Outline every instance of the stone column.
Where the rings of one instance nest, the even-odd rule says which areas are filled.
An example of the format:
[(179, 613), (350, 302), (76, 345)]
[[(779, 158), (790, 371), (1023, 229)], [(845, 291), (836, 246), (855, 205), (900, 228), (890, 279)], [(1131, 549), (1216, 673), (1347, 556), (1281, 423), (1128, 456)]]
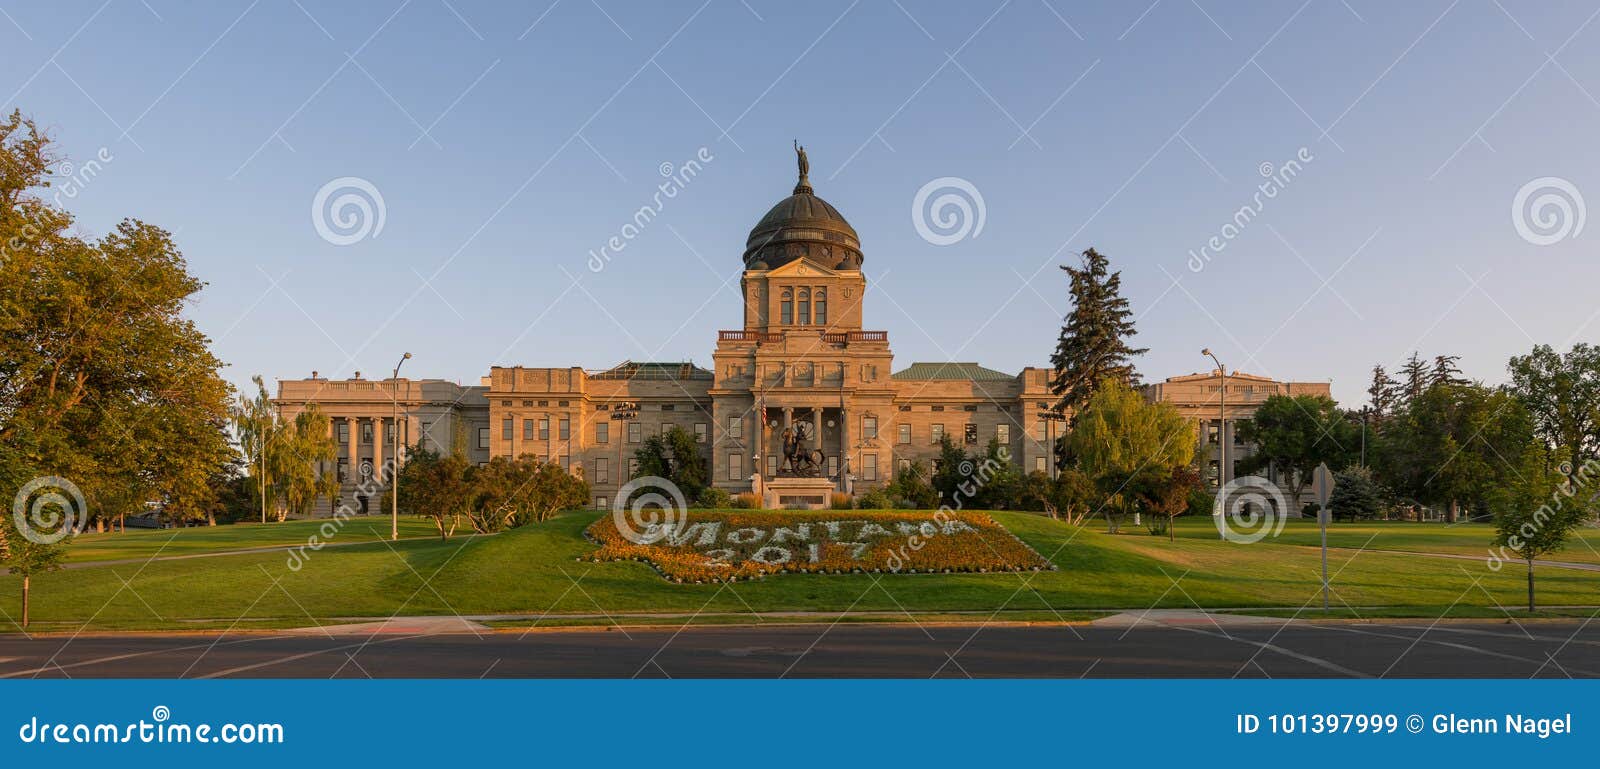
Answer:
[[(820, 450), (823, 448), (822, 443), (823, 429), (823, 419), (822, 415), (823, 411), (821, 407), (812, 407), (813, 438), (812, 445), (807, 447), (807, 451)], [(825, 454), (824, 450), (824, 455), (823, 466), (819, 468), (819, 474), (824, 476), (826, 475)]]
[[(783, 407), (783, 429), (792, 433), (793, 427), (793, 407)], [(780, 453), (780, 473), (782, 464), (785, 460)]]
[(763, 403), (758, 401), (753, 411), (758, 423), (755, 438), (752, 462), (755, 466), (753, 471), (766, 479), (765, 464), (765, 459), (770, 449), (768, 437), (768, 431), (766, 410)]
[(853, 485), (849, 478), (851, 471), (850, 451), (851, 453), (849, 414), (842, 405), (839, 411), (840, 419), (840, 450), (841, 464), (840, 473), (842, 490), (847, 494), (853, 494)]
[(374, 477), (377, 481), (377, 486), (381, 487), (384, 475), (383, 468), (384, 442), (385, 443), (384, 419), (380, 417), (372, 419), (374, 430), (374, 440), (372, 458)]
[(359, 420), (354, 417), (346, 417), (348, 441), (347, 448), (347, 483), (357, 476), (359, 467), (358, 445), (359, 441)]

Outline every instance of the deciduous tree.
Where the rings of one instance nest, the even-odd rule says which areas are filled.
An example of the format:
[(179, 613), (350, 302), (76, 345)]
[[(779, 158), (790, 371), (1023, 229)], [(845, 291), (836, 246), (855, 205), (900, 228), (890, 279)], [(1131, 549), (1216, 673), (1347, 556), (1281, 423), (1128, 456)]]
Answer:
[(1196, 448), (1194, 425), (1167, 402), (1150, 403), (1130, 387), (1114, 380), (1106, 380), (1091, 398), (1067, 438), (1070, 452), (1077, 460), (1078, 469), (1094, 480), (1105, 499), (1104, 508), (1109, 530), (1115, 534), (1119, 529), (1121, 517), (1132, 511), (1136, 503), (1134, 490), (1151, 479), (1170, 476), (1177, 468), (1188, 466), (1192, 462)]
[(1254, 453), (1239, 461), (1240, 470), (1249, 475), (1271, 466), (1288, 475), (1290, 499), (1297, 500), (1318, 464), (1326, 463), (1336, 470), (1350, 461), (1360, 439), (1356, 427), (1348, 421), (1330, 397), (1317, 395), (1279, 395), (1269, 396), (1257, 409), (1252, 417), (1239, 425), (1240, 437), (1258, 447)]

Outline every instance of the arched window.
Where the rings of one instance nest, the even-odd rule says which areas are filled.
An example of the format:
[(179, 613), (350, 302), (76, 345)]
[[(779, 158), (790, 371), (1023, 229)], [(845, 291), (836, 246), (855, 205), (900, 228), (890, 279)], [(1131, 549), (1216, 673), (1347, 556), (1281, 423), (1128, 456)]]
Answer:
[(781, 293), (780, 312), (780, 322), (785, 325), (790, 325), (794, 323), (793, 310), (793, 291), (785, 287)]
[(814, 321), (816, 325), (827, 325), (827, 304), (826, 289), (818, 288), (815, 293), (814, 302)]
[(809, 289), (803, 288), (799, 292), (798, 319), (799, 325), (810, 325), (810, 293)]

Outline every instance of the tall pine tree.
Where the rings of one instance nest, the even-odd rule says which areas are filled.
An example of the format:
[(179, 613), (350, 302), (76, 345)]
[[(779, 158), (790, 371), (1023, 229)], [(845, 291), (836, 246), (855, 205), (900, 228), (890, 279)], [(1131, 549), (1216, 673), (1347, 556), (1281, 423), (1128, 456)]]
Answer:
[(1065, 319), (1052, 360), (1051, 392), (1058, 398), (1054, 409), (1059, 413), (1072, 412), (1074, 418), (1104, 380), (1110, 379), (1134, 388), (1139, 384), (1139, 377), (1130, 359), (1146, 352), (1146, 348), (1131, 348), (1126, 340), (1136, 334), (1129, 303), (1120, 293), (1120, 272), (1110, 271), (1108, 259), (1091, 248), (1082, 253), (1081, 266), (1061, 266), (1069, 276), (1072, 307)]
[(1461, 356), (1439, 355), (1434, 358), (1434, 365), (1430, 375), (1430, 385), (1463, 385), (1470, 382), (1464, 377), (1457, 363)]
[(1410, 403), (1419, 398), (1429, 388), (1432, 372), (1427, 362), (1422, 359), (1417, 353), (1413, 352), (1402, 367), (1400, 372), (1401, 396), (1398, 400), (1402, 403)]
[(1373, 420), (1380, 422), (1395, 409), (1396, 394), (1395, 389), (1398, 383), (1387, 373), (1382, 364), (1373, 366), (1372, 381), (1367, 392), (1369, 396), (1370, 413)]

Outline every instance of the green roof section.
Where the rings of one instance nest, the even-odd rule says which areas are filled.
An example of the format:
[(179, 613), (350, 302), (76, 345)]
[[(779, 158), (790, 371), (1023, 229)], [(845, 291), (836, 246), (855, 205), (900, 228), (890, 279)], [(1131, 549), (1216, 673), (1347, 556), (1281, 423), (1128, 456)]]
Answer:
[(1007, 381), (1016, 379), (1016, 375), (1007, 373), (984, 367), (975, 362), (914, 362), (908, 367), (892, 374), (892, 379), (910, 381), (945, 380), (988, 381)]
[(591, 379), (656, 380), (710, 379), (714, 377), (713, 372), (696, 366), (691, 362), (635, 362), (630, 360), (604, 371), (588, 374)]

